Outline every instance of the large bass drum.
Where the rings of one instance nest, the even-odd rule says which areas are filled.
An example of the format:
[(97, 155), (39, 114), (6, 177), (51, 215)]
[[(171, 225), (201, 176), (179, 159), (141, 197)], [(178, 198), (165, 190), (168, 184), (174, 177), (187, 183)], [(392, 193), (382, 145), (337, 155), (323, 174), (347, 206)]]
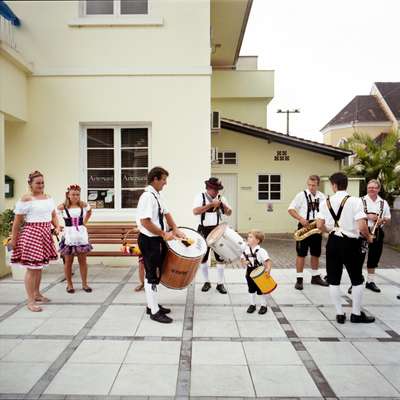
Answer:
[(187, 238), (192, 240), (193, 244), (186, 246), (182, 241), (177, 239), (166, 242), (167, 246), (167, 253), (164, 262), (160, 282), (165, 286), (171, 289), (184, 289), (192, 282), (196, 274), (197, 269), (207, 250), (207, 245), (203, 237), (196, 231), (190, 228), (183, 227), (179, 227), (179, 230), (183, 232)]
[(228, 263), (233, 263), (237, 262), (240, 258), (244, 250), (246, 245), (244, 239), (235, 231), (229, 227), (227, 223), (221, 223), (210, 232), (206, 239), (207, 245), (211, 248)]

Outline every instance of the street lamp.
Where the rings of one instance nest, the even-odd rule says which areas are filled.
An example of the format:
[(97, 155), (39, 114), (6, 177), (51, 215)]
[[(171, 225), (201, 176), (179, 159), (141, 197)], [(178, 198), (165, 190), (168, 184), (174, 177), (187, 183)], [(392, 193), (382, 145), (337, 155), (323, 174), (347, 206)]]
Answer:
[(299, 109), (289, 110), (285, 110), (279, 109), (278, 108), (277, 113), (286, 113), (287, 119), (287, 121), (286, 132), (289, 137), (289, 114), (294, 113), (300, 113), (300, 111)]

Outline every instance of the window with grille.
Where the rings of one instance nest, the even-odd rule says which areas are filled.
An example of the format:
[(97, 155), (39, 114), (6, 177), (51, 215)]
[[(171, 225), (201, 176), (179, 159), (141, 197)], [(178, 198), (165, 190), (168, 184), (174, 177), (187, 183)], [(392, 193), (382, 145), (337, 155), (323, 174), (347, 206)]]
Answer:
[(86, 0), (84, 5), (85, 7), (85, 15), (117, 15), (115, 16), (124, 15), (135, 15), (148, 14), (148, 0)]
[(258, 182), (257, 181), (258, 188), (258, 200), (262, 201), (281, 200), (282, 186), (281, 179), (281, 175), (273, 174), (261, 174), (257, 176)]
[(86, 154), (87, 200), (93, 208), (118, 210), (136, 208), (140, 196), (147, 184), (148, 162), (148, 128), (142, 128), (124, 127), (104, 128), (85, 128), (86, 140)]

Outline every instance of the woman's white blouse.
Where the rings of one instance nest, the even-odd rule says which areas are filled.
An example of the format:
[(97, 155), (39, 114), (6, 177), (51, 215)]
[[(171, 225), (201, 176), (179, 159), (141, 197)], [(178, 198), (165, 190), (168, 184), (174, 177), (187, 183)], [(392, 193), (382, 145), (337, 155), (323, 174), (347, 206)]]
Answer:
[(50, 222), (52, 219), (52, 212), (55, 211), (55, 204), (53, 198), (49, 198), (45, 199), (35, 199), (28, 201), (17, 201), (14, 212), (17, 215), (25, 215), (25, 221), (29, 223), (46, 222)]

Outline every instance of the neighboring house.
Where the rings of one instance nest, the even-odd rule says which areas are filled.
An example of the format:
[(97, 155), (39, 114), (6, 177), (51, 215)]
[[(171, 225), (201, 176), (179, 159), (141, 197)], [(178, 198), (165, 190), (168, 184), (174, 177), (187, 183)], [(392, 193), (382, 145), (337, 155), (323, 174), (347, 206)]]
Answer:
[(377, 82), (373, 84), (370, 95), (365, 95), (357, 96), (349, 103), (333, 118), (321, 129), (324, 139), (324, 143), (337, 146), (343, 143), (356, 132), (359, 133), (365, 133), (375, 138), (392, 130), (398, 131), (400, 122), (400, 82)]

